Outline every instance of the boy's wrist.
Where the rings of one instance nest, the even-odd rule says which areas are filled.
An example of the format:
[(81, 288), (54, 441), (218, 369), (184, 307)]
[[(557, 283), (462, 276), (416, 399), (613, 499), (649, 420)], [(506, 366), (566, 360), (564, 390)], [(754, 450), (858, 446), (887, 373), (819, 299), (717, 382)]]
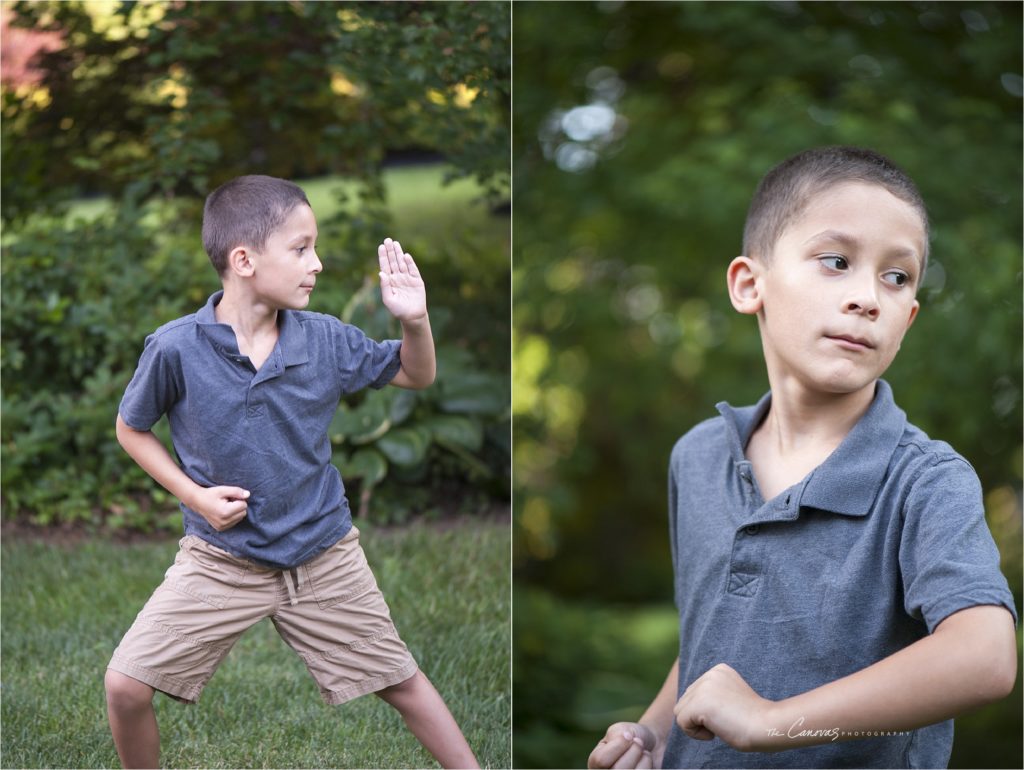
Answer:
[(762, 717), (753, 728), (754, 734), (750, 736), (750, 751), (774, 752), (794, 747), (793, 740), (787, 734), (790, 722), (787, 715), (786, 700), (774, 701), (766, 700), (763, 708)]
[(802, 700), (798, 703), (792, 697), (774, 701), (767, 702), (753, 738), (751, 750), (772, 753), (807, 746), (822, 744), (838, 740), (840, 733), (836, 726), (819, 724), (807, 712), (806, 703)]
[(194, 482), (192, 482), (191, 486), (181, 491), (182, 493), (178, 496), (180, 501), (192, 511), (200, 512), (200, 507), (198, 499), (198, 495), (204, 488)]
[(426, 311), (420, 316), (409, 319), (399, 319), (404, 332), (420, 332), (429, 328), (429, 316)]

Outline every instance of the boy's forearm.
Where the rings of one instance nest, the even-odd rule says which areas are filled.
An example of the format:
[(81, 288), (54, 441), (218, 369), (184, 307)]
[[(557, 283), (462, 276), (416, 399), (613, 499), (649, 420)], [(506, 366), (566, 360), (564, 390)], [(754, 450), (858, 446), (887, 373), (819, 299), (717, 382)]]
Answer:
[(663, 749), (674, 721), (673, 708), (677, 700), (678, 688), (679, 662), (678, 657), (670, 670), (660, 690), (650, 705), (638, 721), (638, 723), (648, 728), (654, 733), (661, 751), (657, 757), (659, 766)]
[(137, 431), (128, 426), (118, 414), (116, 429), (116, 434), (119, 442), (132, 459), (155, 480), (170, 493), (190, 507), (195, 507), (191, 502), (195, 492), (202, 489), (190, 477), (185, 474), (171, 456), (161, 441), (150, 431)]
[(810, 691), (771, 704), (761, 738), (754, 736), (756, 750), (771, 751), (862, 737), (866, 734), (908, 730), (939, 722), (1008, 695), (1016, 677), (1016, 648), (1012, 617), (1003, 607), (979, 605), (953, 614), (939, 625), (933, 634), (860, 671)]
[(392, 382), (396, 386), (417, 389), (426, 387), (433, 383), (436, 373), (436, 362), (434, 344), (428, 316), (426, 314), (417, 319), (401, 322), (403, 335), (400, 355), (401, 369)]

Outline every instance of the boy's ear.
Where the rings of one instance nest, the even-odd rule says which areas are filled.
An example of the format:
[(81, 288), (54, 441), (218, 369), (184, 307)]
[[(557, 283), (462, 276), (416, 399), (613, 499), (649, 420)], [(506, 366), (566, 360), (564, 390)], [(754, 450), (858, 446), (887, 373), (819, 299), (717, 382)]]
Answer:
[[(915, 299), (913, 302), (903, 334), (907, 332), (916, 318), (920, 308), (919, 302)], [(902, 340), (902, 334), (900, 340), (897, 346), (897, 350), (901, 348)]]
[(730, 299), (733, 306), (738, 312), (746, 314), (756, 314), (761, 310), (763, 303), (760, 287), (760, 277), (763, 267), (761, 261), (745, 256), (738, 256), (732, 260), (727, 269), (727, 280)]
[(248, 277), (253, 274), (255, 267), (250, 250), (243, 246), (238, 246), (229, 253), (227, 260), (228, 269), (235, 274), (244, 277)]
[(913, 302), (907, 324), (906, 328), (908, 331), (911, 326), (916, 318), (918, 314), (920, 307), (919, 301), (915, 299)]

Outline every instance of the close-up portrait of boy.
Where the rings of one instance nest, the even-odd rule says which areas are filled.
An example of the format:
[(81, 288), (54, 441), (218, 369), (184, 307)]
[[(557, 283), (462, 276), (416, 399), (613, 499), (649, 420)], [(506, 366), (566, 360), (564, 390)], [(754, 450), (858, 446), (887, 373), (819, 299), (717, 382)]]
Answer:
[(945, 442), (932, 440), (908, 421), (883, 376), (920, 309), (915, 294), (927, 266), (929, 226), (925, 205), (912, 181), (888, 159), (868, 149), (841, 146), (810, 149), (786, 160), (763, 177), (751, 204), (744, 233), (744, 252), (727, 270), (728, 295), (736, 311), (757, 317), (771, 390), (753, 407), (717, 406), (721, 416), (700, 423), (679, 440), (672, 452), (669, 485), (669, 520), (681, 649), (658, 696), (638, 722), (613, 724), (590, 756), (590, 767), (945, 767), (951, 752), (954, 716), (1008, 695), (1016, 679), (1015, 606), (986, 522), (980, 484), (971, 465)]
[(517, 107), (514, 114), (514, 585), (514, 756), (518, 767), (1020, 767), (1021, 759), (1021, 413), (1021, 158), (1020, 5), (957, 3), (554, 3), (514, 16)]

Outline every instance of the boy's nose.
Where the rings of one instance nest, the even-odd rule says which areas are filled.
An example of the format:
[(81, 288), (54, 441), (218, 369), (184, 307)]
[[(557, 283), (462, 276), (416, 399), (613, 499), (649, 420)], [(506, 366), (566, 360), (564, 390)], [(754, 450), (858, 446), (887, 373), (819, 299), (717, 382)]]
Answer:
[(316, 273), (320, 273), (323, 268), (322, 264), (318, 256), (314, 250), (313, 254), (313, 258), (314, 262), (311, 268), (311, 272)]
[(879, 314), (879, 305), (877, 295), (872, 291), (860, 291), (845, 300), (844, 307), (844, 311), (848, 313), (865, 315), (871, 319), (876, 318)]

